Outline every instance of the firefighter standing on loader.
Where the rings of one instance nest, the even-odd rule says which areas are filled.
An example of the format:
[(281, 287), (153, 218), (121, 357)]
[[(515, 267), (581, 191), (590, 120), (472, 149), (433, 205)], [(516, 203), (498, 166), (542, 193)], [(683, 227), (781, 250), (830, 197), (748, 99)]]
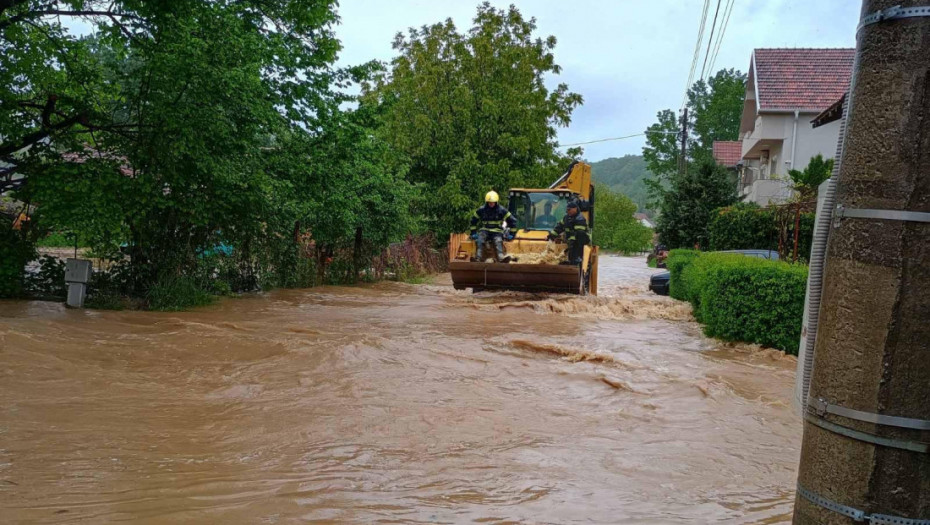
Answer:
[(579, 211), (579, 206), (577, 202), (573, 201), (568, 203), (566, 211), (567, 213), (559, 224), (555, 226), (554, 233), (550, 233), (547, 237), (548, 240), (554, 240), (564, 233), (568, 246), (566, 251), (568, 255), (568, 261), (561, 263), (563, 264), (579, 265), (583, 262), (584, 246), (590, 244), (590, 238), (586, 219)]
[(517, 223), (510, 212), (499, 205), (499, 195), (494, 191), (489, 191), (485, 197), (485, 205), (479, 208), (472, 216), (470, 230), (472, 239), (476, 240), (476, 255), (474, 260), (478, 262), (484, 262), (484, 246), (486, 241), (491, 241), (494, 247), (496, 262), (510, 262), (510, 257), (504, 254), (503, 239), (503, 224), (505, 220), (509, 228), (514, 228)]

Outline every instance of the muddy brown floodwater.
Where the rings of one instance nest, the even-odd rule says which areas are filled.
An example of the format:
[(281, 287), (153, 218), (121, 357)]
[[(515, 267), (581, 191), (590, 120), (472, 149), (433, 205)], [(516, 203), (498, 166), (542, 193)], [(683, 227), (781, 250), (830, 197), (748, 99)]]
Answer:
[(777, 352), (745, 346), (726, 346), (703, 337), (685, 305), (644, 291), (650, 271), (642, 258), (603, 257), (601, 297), (539, 297), (510, 293), (455, 292), (444, 275), (431, 285), (384, 283), (366, 286), (287, 290), (223, 301), (213, 306), (183, 313), (72, 311), (53, 303), (0, 301), (0, 523), (303, 523), (307, 522), (554, 523), (776, 523), (790, 520), (802, 425), (791, 408), (795, 361)]

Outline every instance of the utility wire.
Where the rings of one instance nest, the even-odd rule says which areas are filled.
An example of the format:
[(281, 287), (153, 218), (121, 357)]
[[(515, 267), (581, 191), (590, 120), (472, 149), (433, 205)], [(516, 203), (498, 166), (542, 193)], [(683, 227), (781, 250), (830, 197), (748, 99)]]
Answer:
[(704, 78), (705, 71), (710, 53), (717, 22), (718, 15), (720, 10), (721, 0), (717, 0), (717, 4), (713, 21), (711, 27), (710, 35), (708, 40), (701, 72), (699, 79), (703, 80)]
[(700, 55), (700, 48), (703, 41), (703, 34), (706, 26), (706, 22), (709, 6), (709, 0), (705, 0), (703, 5), (701, 18), (691, 64), (688, 77), (686, 83), (681, 107), (684, 108), (687, 98), (687, 94), (693, 81), (696, 65)]
[(687, 94), (692, 84), (697, 63), (699, 59), (701, 44), (703, 41), (703, 35), (706, 23), (710, 0), (704, 0), (704, 3), (701, 18), (691, 65), (687, 81), (685, 87), (681, 107), (684, 108), (687, 100)]
[(655, 131), (650, 131), (618, 137), (606, 138), (583, 142), (559, 145), (558, 148), (566, 147), (570, 147), (590, 144), (620, 140), (651, 134), (678, 134), (678, 131), (661, 131), (657, 130)]
[(729, 0), (728, 6), (724, 10), (726, 14), (723, 20), (722, 27), (717, 40), (711, 61), (711, 64), (709, 69), (708, 78), (712, 74), (722, 43), (735, 2), (735, 0)]

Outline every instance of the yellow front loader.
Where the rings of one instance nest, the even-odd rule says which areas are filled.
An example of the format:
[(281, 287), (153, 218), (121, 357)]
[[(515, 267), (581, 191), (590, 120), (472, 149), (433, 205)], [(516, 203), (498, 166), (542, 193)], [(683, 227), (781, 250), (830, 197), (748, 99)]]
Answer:
[[(475, 242), (466, 233), (453, 233), (450, 237), (449, 250), (451, 275), (455, 289), (471, 288), (475, 291), (493, 289), (597, 295), (598, 248), (592, 244), (585, 247), (581, 265), (551, 264), (547, 263), (529, 264), (520, 261), (521, 255), (541, 254), (551, 247), (546, 237), (565, 214), (568, 202), (574, 200), (582, 202), (581, 213), (585, 216), (593, 239), (594, 219), (594, 187), (591, 181), (591, 166), (582, 162), (574, 162), (562, 176), (547, 189), (514, 188), (509, 191), (508, 209), (517, 221), (517, 230), (513, 239), (504, 242), (506, 253), (517, 260), (511, 263), (485, 262), (470, 262), (476, 252)], [(559, 253), (567, 246), (560, 242), (556, 247)], [(494, 254), (493, 248), (484, 253)]]

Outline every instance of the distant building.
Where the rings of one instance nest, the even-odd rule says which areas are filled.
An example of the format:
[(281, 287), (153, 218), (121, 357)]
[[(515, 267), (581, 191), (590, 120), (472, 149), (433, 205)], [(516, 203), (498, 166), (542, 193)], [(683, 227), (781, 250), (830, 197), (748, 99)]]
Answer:
[(649, 228), (655, 228), (655, 224), (651, 221), (647, 215), (643, 213), (634, 213), (633, 216), (636, 219), (643, 225)]
[(713, 141), (713, 156), (717, 163), (729, 169), (737, 170), (742, 157), (741, 148), (742, 150), (742, 141)]
[(787, 174), (790, 169), (804, 169), (812, 157), (818, 154), (830, 159), (835, 154), (840, 122), (835, 120), (816, 127), (811, 127), (811, 122), (834, 105), (849, 88), (855, 49), (806, 49), (755, 49), (751, 58), (740, 128), (741, 154), (738, 189), (742, 200), (764, 205), (783, 202), (789, 198), (792, 192)]

